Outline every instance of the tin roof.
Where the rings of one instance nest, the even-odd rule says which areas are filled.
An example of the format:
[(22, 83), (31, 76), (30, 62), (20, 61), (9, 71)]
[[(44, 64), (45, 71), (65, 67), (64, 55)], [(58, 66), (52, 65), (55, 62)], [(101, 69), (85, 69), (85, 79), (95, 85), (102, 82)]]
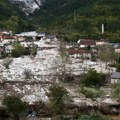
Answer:
[(120, 77), (120, 72), (116, 72), (112, 74), (111, 77), (112, 78), (119, 79)]

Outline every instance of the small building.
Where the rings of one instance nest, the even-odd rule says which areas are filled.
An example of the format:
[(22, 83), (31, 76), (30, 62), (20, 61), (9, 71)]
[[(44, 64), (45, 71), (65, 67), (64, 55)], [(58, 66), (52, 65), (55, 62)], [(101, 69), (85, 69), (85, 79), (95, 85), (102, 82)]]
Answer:
[(23, 47), (28, 48), (35, 46), (33, 45), (35, 44), (31, 41), (21, 41), (20, 43)]
[(115, 49), (116, 54), (117, 53), (120, 53), (120, 45), (118, 45)]
[(17, 41), (16, 37), (14, 36), (4, 36), (1, 41), (3, 44), (15, 43), (13, 42)]
[(56, 42), (57, 41), (57, 37), (53, 35), (54, 36), (50, 35), (52, 36), (47, 36), (46, 40), (49, 42), (51, 41), (52, 43), (52, 41)]
[(103, 40), (97, 40), (95, 41), (96, 45), (97, 46), (101, 46), (106, 44), (108, 43)]
[(5, 47), (5, 51), (7, 54), (11, 54), (11, 53), (14, 48), (12, 45), (6, 45)]
[(78, 41), (78, 42), (80, 48), (85, 48), (89, 46), (93, 48), (94, 46), (95, 48), (95, 44), (94, 40), (88, 40), (82, 39)]
[(110, 80), (111, 78), (111, 84), (120, 83), (120, 72), (116, 72), (112, 74)]
[(90, 59), (91, 57), (91, 53), (89, 51), (83, 50), (67, 50), (67, 53), (71, 56), (69, 57), (76, 58), (85, 58)]

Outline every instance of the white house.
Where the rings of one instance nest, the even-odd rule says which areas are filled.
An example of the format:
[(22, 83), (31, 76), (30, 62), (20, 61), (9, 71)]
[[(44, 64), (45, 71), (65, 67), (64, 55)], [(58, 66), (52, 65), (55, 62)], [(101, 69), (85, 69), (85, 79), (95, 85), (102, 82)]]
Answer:
[(33, 47), (33, 45), (34, 45), (32, 41), (23, 41), (19, 43), (21, 44), (21, 45), (26, 48), (29, 47)]
[(4, 36), (4, 38), (2, 38), (1, 42), (4, 44), (15, 43), (13, 42), (17, 41), (16, 37), (14, 36)]
[(78, 58), (86, 58), (90, 59), (91, 57), (91, 53), (89, 51), (83, 50), (67, 50), (67, 53), (71, 56), (69, 57)]
[(14, 48), (12, 45), (8, 45), (6, 46), (5, 47), (5, 52), (9, 54), (11, 53)]
[(84, 48), (89, 46), (93, 48), (94, 46), (95, 48), (95, 42), (93, 40), (89, 40), (81, 39), (82, 40), (78, 40), (78, 45), (79, 43), (80, 48)]
[(109, 43), (107, 41), (101, 40), (96, 40), (95, 42), (97, 47), (98, 46), (107, 45)]
[(116, 47), (115, 50), (116, 53), (120, 53), (120, 45)]
[(116, 72), (112, 74), (111, 77), (111, 84), (120, 83), (120, 72)]
[(57, 37), (53, 35), (54, 36), (50, 35), (52, 36), (47, 36), (46, 40), (49, 41), (57, 41)]

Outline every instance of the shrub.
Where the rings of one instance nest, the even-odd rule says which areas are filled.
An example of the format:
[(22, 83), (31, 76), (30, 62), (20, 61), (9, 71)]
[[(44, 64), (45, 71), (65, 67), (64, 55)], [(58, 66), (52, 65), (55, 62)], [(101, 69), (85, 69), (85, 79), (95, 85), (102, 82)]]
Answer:
[(96, 86), (94, 87), (99, 87), (103, 85), (104, 85), (105, 81), (105, 75), (102, 73), (98, 73), (94, 70), (89, 70), (91, 71), (87, 71), (89, 72), (81, 75), (80, 84), (91, 87)]
[(49, 102), (52, 111), (54, 114), (61, 113), (63, 113), (65, 110), (65, 105), (66, 97), (68, 93), (67, 94), (66, 88), (65, 90), (62, 86), (56, 85), (52, 85), (49, 89), (49, 91), (51, 92), (47, 93), (48, 98), (49, 96), (49, 100), (50, 104)]
[(82, 115), (77, 119), (80, 120), (110, 120), (110, 119), (98, 113), (93, 113), (89, 115)]
[(19, 120), (20, 118), (27, 109), (27, 105), (28, 107), (27, 103), (24, 102), (17, 97), (13, 96), (9, 96), (5, 97), (3, 101), (3, 105), (5, 105), (7, 110), (12, 118), (14, 119), (12, 120)]
[(104, 92), (101, 90), (92, 89), (86, 88), (82, 88), (80, 92), (86, 96), (88, 98), (94, 99), (102, 96), (103, 94), (104, 96)]

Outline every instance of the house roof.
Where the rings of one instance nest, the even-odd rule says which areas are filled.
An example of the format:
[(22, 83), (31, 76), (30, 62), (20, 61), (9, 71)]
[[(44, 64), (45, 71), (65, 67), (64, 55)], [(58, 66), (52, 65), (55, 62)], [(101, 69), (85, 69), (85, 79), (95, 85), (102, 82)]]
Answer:
[(120, 49), (120, 45), (119, 45), (114, 49)]
[(67, 50), (68, 54), (72, 54), (70, 55), (75, 54), (82, 54), (91, 53), (89, 51), (83, 50)]
[(111, 78), (118, 79), (120, 78), (120, 72), (116, 72), (112, 74), (111, 77)]
[(92, 40), (80, 40), (80, 43), (78, 44), (83, 45), (89, 45), (87, 46), (91, 45), (95, 45), (95, 42)]

